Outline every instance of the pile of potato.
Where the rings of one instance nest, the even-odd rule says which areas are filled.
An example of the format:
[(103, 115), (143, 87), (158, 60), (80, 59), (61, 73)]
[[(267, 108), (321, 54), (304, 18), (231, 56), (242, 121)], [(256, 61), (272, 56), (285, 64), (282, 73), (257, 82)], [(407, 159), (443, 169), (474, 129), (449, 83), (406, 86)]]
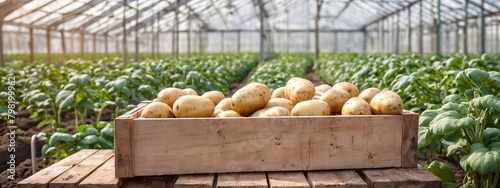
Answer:
[(259, 83), (250, 83), (234, 93), (233, 97), (225, 97), (223, 93), (219, 91), (209, 91), (200, 96), (192, 89), (165, 88), (159, 92), (157, 98), (143, 108), (141, 113), (141, 117), (146, 118), (172, 118), (215, 117), (259, 117), (282, 116), (318, 116), (341, 115), (395, 115), (400, 114), (403, 110), (402, 100), (397, 93), (390, 91), (381, 91), (376, 88), (370, 88), (365, 90), (360, 93), (357, 87), (351, 83), (345, 82), (338, 83), (332, 86), (325, 84), (315, 87), (311, 81), (302, 78), (294, 77), (287, 82), (286, 86), (271, 91), (266, 85)]

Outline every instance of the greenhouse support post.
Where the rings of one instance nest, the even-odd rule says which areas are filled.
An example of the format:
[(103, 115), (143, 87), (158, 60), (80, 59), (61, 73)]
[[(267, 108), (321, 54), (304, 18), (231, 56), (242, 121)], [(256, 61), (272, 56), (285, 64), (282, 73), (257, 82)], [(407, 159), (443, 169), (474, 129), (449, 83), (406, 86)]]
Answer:
[(83, 59), (84, 52), (84, 48), (85, 40), (84, 42), (85, 35), (83, 31), (81, 31), (80, 36), (80, 54)]
[(237, 32), (237, 53), (240, 53), (241, 51), (240, 52), (241, 48), (241, 32), (239, 29)]
[(33, 27), (31, 27), (33, 26), (29, 27), (29, 42), (30, 58), (30, 63), (33, 63), (34, 61), (34, 40)]
[(495, 24), (496, 28), (495, 37), (495, 52), (498, 53), (499, 53), (499, 34), (500, 30), (499, 27), (500, 29), (499, 23), (500, 23), (497, 19), (497, 22)]
[(480, 7), (481, 5), (481, 17), (480, 15), (481, 21), (481, 54), (484, 54), (486, 51), (486, 31), (485, 26), (486, 28), (485, 17), (484, 0), (481, 0)]
[(108, 33), (106, 33), (104, 34), (104, 38), (105, 52), (105, 56), (108, 57)]
[(455, 27), (455, 52), (459, 52), (459, 43), (460, 45), (459, 40), (459, 25), (458, 21), (455, 25), (456, 29)]
[(410, 52), (412, 51), (412, 35), (411, 20), (412, 20), (411, 17), (411, 6), (409, 6), (407, 11), (408, 15), (407, 14), (408, 18), (408, 26), (407, 31), (408, 29), (407, 34), (408, 34), (407, 37), (408, 42), (407, 51)]
[(5, 66), (4, 60), (3, 43), (3, 18), (0, 18), (0, 66), (3, 67)]
[(224, 31), (221, 31), (220, 34), (221, 41), (220, 39), (221, 46), (220, 49), (221, 47), (221, 52), (224, 53)]
[(65, 31), (63, 30), (60, 31), (61, 39), (61, 44), (62, 50), (63, 54), (62, 52), (62, 57), (63, 61), (66, 60), (66, 50), (65, 35)]
[(96, 34), (94, 34), (96, 33), (92, 34), (92, 43), (93, 47), (92, 45), (93, 51), (93, 57), (96, 58), (97, 49), (96, 44), (97, 46), (96, 42), (97, 44), (96, 38)]
[(139, 6), (139, 2), (140, 1), (136, 0), (136, 6), (135, 25), (135, 62), (139, 62), (139, 12), (140, 14)]
[(441, 55), (441, 0), (437, 0), (437, 17), (436, 40), (436, 55)]
[(423, 55), (423, 37), (424, 33), (423, 32), (423, 1), (421, 1), (419, 5), (419, 46), (419, 53), (422, 57)]
[(320, 48), (319, 31), (319, 26), (320, 16), (321, 8), (323, 1), (324, 0), (318, 0), (316, 1), (317, 3), (315, 21), (315, 57), (318, 58), (320, 53)]
[(122, 25), (122, 31), (123, 29), (122, 36), (122, 46), (123, 50), (122, 55), (123, 62), (126, 66), (127, 64), (127, 45), (126, 28), (126, 14), (127, 0), (123, 0), (123, 4)]
[(398, 12), (396, 15), (397, 21), (395, 22), (396, 26), (395, 43), (395, 53), (398, 54), (399, 54), (399, 46), (400, 30), (400, 15)]
[(51, 37), (50, 35), (51, 31), (50, 27), (48, 28), (47, 28), (46, 32), (46, 36), (47, 58), (47, 64), (50, 64), (51, 62)]
[(264, 49), (265, 45), (264, 42), (265, 37), (264, 32), (264, 7), (261, 0), (259, 0), (258, 3), (259, 3), (260, 11), (259, 15), (260, 19), (260, 41), (259, 58), (259, 63), (262, 63), (264, 60)]
[(191, 51), (191, 11), (192, 10), (188, 11), (188, 23), (187, 28), (188, 26), (187, 37), (187, 56), (190, 57)]
[(464, 53), (467, 54), (468, 54), (468, 7), (469, 1), (467, 0), (463, 0), (465, 1), (464, 6), (465, 6), (464, 9), (465, 13), (464, 20), (463, 39), (463, 43)]

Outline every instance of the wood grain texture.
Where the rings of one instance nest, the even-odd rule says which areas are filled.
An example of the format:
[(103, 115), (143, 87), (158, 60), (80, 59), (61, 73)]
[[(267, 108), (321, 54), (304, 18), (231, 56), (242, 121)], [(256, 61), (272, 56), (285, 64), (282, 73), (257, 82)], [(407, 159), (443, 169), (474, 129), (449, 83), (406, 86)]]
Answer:
[(419, 117), (417, 113), (407, 112), (403, 114), (403, 118), (402, 141), (401, 151), (402, 155), (401, 162), (401, 167), (412, 168), (417, 167), (417, 151), (418, 143), (417, 145), (418, 139), (418, 121)]
[(122, 182), (120, 179), (115, 177), (115, 164), (114, 157), (112, 157), (108, 160), (80, 183), (78, 186), (80, 188), (118, 188)]
[(174, 188), (213, 188), (214, 184), (214, 179), (215, 175), (213, 174), (192, 174), (190, 175), (180, 175), (174, 185)]
[(340, 171), (319, 171), (307, 172), (307, 178), (312, 188), (367, 188), (367, 183), (353, 170), (342, 170)]
[(297, 171), (295, 172), (268, 172), (268, 176), (269, 186), (271, 188), (309, 188), (310, 186), (303, 172), (301, 171)]
[[(115, 137), (117, 144), (115, 148), (126, 147), (133, 147), (133, 152), (123, 157), (127, 159), (132, 156), (133, 161), (129, 163), (117, 162), (117, 167), (121, 164), (130, 167), (133, 163), (133, 175), (140, 176), (175, 174), (271, 171), (315, 170), (391, 167), (401, 167), (402, 124), (403, 120), (403, 115), (379, 115), (377, 116), (344, 116), (310, 117), (248, 118), (227, 118), (223, 119), (207, 118), (161, 119), (133, 119), (133, 134), (127, 145), (122, 145), (125, 141)], [(117, 125), (116, 135), (125, 139), (123, 133), (131, 129), (123, 130), (124, 125)], [(131, 174), (128, 170), (117, 177), (123, 177)]]
[(363, 170), (361, 174), (362, 177), (369, 186), (371, 188), (381, 188), (394, 187), (417, 188), (437, 188), (441, 187), (441, 181), (431, 173), (425, 170), (419, 169), (398, 169), (395, 168), (391, 169), (364, 170)]
[(102, 164), (113, 156), (113, 150), (98, 150), (97, 152), (77, 164), (72, 168), (66, 171), (60, 175), (55, 179), (49, 183), (49, 187), (54, 188), (74, 188), (78, 187), (78, 184), (82, 181), (95, 170), (102, 165)]
[(115, 168), (115, 175), (117, 178), (134, 177), (134, 158), (133, 149), (131, 144), (133, 132), (134, 119), (130, 117), (123, 117), (121, 116), (115, 119), (115, 125), (114, 146)]
[(218, 174), (217, 183), (217, 187), (226, 188), (267, 188), (268, 186), (267, 180), (265, 172), (257, 172), (253, 173), (228, 173)]
[(85, 149), (87, 150), (82, 150), (74, 154), (69, 156), (62, 160), (48, 167), (43, 169), (31, 176), (19, 182), (17, 186), (20, 188), (46, 188), (50, 182), (56, 178), (60, 175), (68, 170), (93, 154), (97, 152), (97, 150), (91, 149)]
[(125, 182), (119, 187), (124, 188), (173, 188), (178, 176), (176, 175), (172, 175), (170, 176), (159, 176), (141, 177), (129, 178), (121, 179)]

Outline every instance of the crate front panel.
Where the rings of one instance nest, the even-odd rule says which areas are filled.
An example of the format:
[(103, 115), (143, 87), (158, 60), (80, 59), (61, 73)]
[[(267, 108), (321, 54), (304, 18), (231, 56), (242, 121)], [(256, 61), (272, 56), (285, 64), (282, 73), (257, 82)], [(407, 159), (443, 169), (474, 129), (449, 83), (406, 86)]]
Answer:
[(131, 142), (133, 158), (133, 170), (135, 176), (174, 174), (209, 173), (228, 172), (308, 170), (365, 168), (396, 167), (401, 167), (402, 145), (402, 128), (403, 116), (339, 116), (317, 117), (283, 117), (261, 118), (223, 118), (157, 119), (134, 119)]

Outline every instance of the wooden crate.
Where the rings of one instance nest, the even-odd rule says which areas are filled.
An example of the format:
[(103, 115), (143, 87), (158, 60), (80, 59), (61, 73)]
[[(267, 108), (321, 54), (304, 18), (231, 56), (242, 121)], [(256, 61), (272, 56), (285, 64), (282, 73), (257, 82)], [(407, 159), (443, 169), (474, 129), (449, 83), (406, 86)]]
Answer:
[(370, 188), (401, 187), (424, 188), (436, 188), (441, 187), (441, 181), (435, 176), (423, 168), (399, 168), (356, 170), (334, 170), (310, 171), (253, 172), (218, 173), (202, 174), (148, 176), (129, 178), (118, 178), (114, 176), (115, 167), (113, 151), (109, 150), (83, 150), (42, 170), (18, 183), (18, 188), (54, 187), (77, 188), (158, 188), (212, 188), (216, 187), (223, 188), (305, 188), (309, 187), (318, 188)]
[(140, 104), (137, 108), (115, 119), (115, 135), (116, 177), (126, 177), (181, 174), (238, 172), (265, 171), (283, 171), (341, 169), (358, 169), (396, 167), (416, 167), (417, 163), (416, 157), (418, 122), (418, 114), (405, 112), (401, 115), (334, 116), (312, 117), (226, 118), (197, 118), (147, 119), (139, 118), (141, 110), (147, 102)]

